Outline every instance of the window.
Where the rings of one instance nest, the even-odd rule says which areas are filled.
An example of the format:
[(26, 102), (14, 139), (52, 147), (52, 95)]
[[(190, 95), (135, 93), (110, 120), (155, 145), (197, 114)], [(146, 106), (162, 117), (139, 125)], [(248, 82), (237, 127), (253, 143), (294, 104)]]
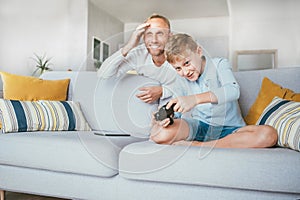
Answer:
[(268, 69), (277, 68), (277, 59), (278, 55), (277, 53), (277, 49), (271, 49), (267, 50), (244, 50), (236, 51), (235, 57), (236, 55), (235, 64), (235, 70), (238, 71), (256, 70), (259, 69)]
[(99, 61), (100, 61), (100, 47), (101, 41), (95, 37), (93, 37), (93, 59)]
[(109, 57), (109, 45), (108, 44), (103, 42), (102, 45), (102, 62)]

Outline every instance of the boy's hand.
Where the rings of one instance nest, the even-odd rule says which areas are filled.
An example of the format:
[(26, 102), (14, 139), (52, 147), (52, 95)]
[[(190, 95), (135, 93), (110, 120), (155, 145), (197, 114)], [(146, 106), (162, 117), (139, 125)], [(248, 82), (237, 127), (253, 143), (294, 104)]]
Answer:
[(176, 104), (173, 109), (174, 109), (174, 112), (179, 112), (183, 113), (188, 112), (197, 105), (197, 103), (196, 96), (192, 95), (188, 96), (181, 96), (177, 98), (170, 100), (166, 107), (168, 109), (174, 104)]
[(169, 118), (167, 118), (161, 121), (156, 121), (155, 119), (154, 112), (152, 115), (151, 124), (152, 128), (154, 126), (160, 126), (165, 128), (169, 126), (171, 122)]
[(143, 91), (135, 96), (137, 97), (146, 103), (152, 103), (159, 99), (162, 95), (162, 87), (160, 86), (152, 86), (150, 87), (144, 87), (138, 89), (141, 91)]

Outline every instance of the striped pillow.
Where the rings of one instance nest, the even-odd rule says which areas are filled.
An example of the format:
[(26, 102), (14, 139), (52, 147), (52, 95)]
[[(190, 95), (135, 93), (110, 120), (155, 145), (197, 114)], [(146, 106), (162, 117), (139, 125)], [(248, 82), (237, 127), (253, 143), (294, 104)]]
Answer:
[(80, 106), (78, 102), (66, 101), (50, 101), (46, 100), (34, 101), (28, 101), (8, 100), (0, 99), (0, 119), (2, 123), (2, 133), (13, 132), (40, 131), (58, 131), (91, 130), (81, 110)]
[(295, 150), (300, 151), (300, 102), (295, 102), (287, 100), (282, 99), (276, 96), (269, 105), (265, 109), (256, 124), (261, 125), (265, 124), (272, 126), (277, 130), (278, 134), (278, 145), (283, 147), (287, 147)]

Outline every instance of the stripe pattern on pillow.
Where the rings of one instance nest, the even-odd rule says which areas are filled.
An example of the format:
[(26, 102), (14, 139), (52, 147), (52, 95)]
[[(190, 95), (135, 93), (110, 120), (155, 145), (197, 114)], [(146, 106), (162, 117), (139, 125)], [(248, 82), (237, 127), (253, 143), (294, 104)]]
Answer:
[(282, 99), (276, 96), (269, 105), (265, 109), (257, 122), (258, 125), (264, 125), (264, 124), (272, 126), (277, 130), (278, 134), (278, 145), (283, 147), (287, 147), (295, 150), (300, 151), (300, 103)]
[(38, 131), (68, 131), (81, 130), (86, 131), (91, 130), (81, 110), (80, 106), (78, 102), (68, 101), (49, 101), (45, 100), (35, 101), (26, 101), (8, 100), (0, 99), (0, 117), (2, 124), (2, 132), (15, 132)]

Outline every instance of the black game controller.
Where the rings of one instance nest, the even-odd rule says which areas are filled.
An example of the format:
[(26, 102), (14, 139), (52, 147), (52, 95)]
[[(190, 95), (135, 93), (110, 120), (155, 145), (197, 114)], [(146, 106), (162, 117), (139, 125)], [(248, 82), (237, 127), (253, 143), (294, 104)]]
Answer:
[(175, 105), (174, 103), (168, 110), (166, 107), (166, 106), (168, 103), (166, 104), (159, 109), (159, 111), (154, 114), (156, 122), (157, 121), (161, 121), (167, 118), (171, 119), (170, 120), (170, 124), (168, 125), (172, 125), (174, 122), (173, 118), (174, 114), (174, 110), (173, 109)]

